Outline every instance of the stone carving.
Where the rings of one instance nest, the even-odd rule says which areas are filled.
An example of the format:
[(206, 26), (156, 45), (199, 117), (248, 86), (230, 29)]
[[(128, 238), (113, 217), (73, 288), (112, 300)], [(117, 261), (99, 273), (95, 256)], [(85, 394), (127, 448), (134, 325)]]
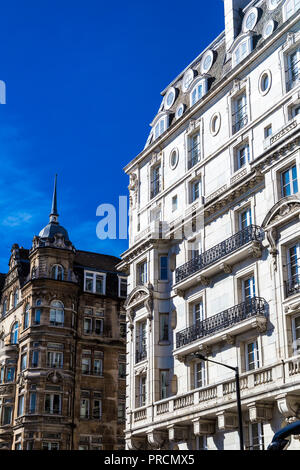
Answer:
[(143, 374), (147, 373), (147, 372), (148, 367), (146, 363), (144, 366), (143, 364), (143, 366), (136, 369), (135, 370), (135, 376), (143, 375)]
[(249, 411), (249, 419), (251, 423), (262, 423), (271, 421), (272, 419), (273, 404), (256, 403), (252, 403), (248, 405), (247, 404)]
[(147, 436), (148, 442), (153, 449), (160, 450), (163, 446), (168, 437), (168, 435), (166, 431), (161, 431), (153, 430), (149, 432), (147, 432)]
[(280, 413), (284, 416), (286, 420), (288, 420), (292, 418), (297, 418), (298, 420), (300, 416), (300, 412), (299, 397), (291, 395), (286, 394), (282, 394), (274, 398), (277, 400), (277, 405)]
[(50, 383), (56, 384), (60, 382), (62, 382), (62, 377), (60, 373), (55, 370), (54, 371), (50, 371), (47, 375), (47, 381), (52, 382)]
[(228, 274), (232, 273), (232, 267), (229, 265), (225, 263), (222, 263), (220, 266), (220, 271), (223, 271)]
[(139, 183), (137, 174), (133, 173), (130, 176), (130, 183), (128, 187), (130, 194), (130, 206), (134, 208), (137, 202), (138, 190)]

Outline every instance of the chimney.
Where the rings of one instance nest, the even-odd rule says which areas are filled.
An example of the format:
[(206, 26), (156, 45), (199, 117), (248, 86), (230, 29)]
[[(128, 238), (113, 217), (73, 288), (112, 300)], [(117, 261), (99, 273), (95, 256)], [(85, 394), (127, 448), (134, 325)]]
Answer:
[(251, 0), (224, 0), (225, 29), (226, 47), (226, 53), (229, 49), (237, 35), (240, 31), (242, 20), (240, 9), (243, 9)]

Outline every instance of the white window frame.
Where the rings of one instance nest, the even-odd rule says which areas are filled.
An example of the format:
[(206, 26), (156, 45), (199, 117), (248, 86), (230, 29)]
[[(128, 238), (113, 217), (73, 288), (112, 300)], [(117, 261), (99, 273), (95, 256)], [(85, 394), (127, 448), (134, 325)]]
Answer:
[[(191, 181), (190, 184), (190, 203), (193, 203), (197, 201), (201, 198), (202, 194), (202, 178), (200, 177), (196, 179)], [(198, 188), (196, 191), (196, 187), (198, 186)], [(198, 192), (198, 196), (197, 194)]]
[[(98, 272), (86, 270), (84, 272), (84, 292), (86, 292), (101, 295), (105, 295), (106, 293), (106, 273), (100, 272)], [(102, 276), (103, 278), (103, 286), (102, 293), (98, 292), (96, 292), (96, 284), (97, 276)], [(86, 281), (87, 277), (93, 277), (93, 290), (91, 291), (86, 289)]]
[[(246, 166), (250, 163), (251, 158), (250, 151), (250, 147), (248, 142), (244, 142), (244, 143), (236, 148), (236, 156), (235, 154), (236, 159), (235, 166), (235, 170), (238, 171)], [(242, 151), (245, 151), (244, 160), (245, 158), (245, 163), (241, 165), (241, 161)]]
[(290, 250), (296, 247), (297, 265), (299, 272), (299, 274), (297, 274), (300, 280), (300, 242), (298, 241), (299, 242), (295, 242), (287, 247), (286, 254), (287, 258), (288, 278), (288, 282), (292, 282), (293, 278), (291, 270), (291, 261)]
[[(247, 299), (251, 299), (255, 297), (256, 293), (256, 285), (254, 273), (249, 276), (245, 277), (247, 278), (242, 279), (242, 299), (244, 303)], [(247, 297), (246, 299), (246, 284), (249, 280), (250, 282), (250, 297)]]
[[(205, 361), (198, 361), (194, 363), (193, 368), (193, 389), (196, 389), (205, 387), (207, 384), (207, 376), (206, 365)], [(201, 369), (201, 384), (200, 386), (198, 382), (199, 370), (199, 365)]]
[[(259, 369), (261, 366), (261, 357), (259, 345), (258, 338), (254, 339), (252, 339), (246, 342), (245, 345), (245, 367), (246, 371), (251, 371)], [(248, 354), (248, 346), (251, 344), (253, 344), (256, 343), (256, 347), (254, 350), (254, 363), (255, 367), (252, 369), (250, 369), (249, 359)]]
[[(200, 78), (195, 81), (191, 88), (190, 95), (190, 107), (194, 106), (197, 102), (201, 100), (207, 93), (207, 79), (205, 78)], [(201, 86), (201, 94), (199, 94), (199, 90)], [(194, 93), (196, 93), (195, 100), (194, 97)]]
[[(118, 296), (122, 298), (126, 298), (127, 296), (127, 277), (121, 276), (119, 276), (118, 279)], [(124, 282), (126, 282), (126, 296), (121, 295), (121, 288), (122, 282), (126, 281)]]
[[(259, 443), (258, 441), (259, 449), (262, 450), (264, 449), (264, 443), (263, 424), (261, 423), (249, 423), (249, 429), (248, 427), (249, 437), (249, 447), (252, 448), (254, 447), (253, 436), (253, 426), (257, 426), (258, 431), (258, 435)], [(257, 450), (257, 449), (258, 448), (254, 449)]]
[[(233, 67), (234, 67), (240, 63), (251, 53), (252, 49), (252, 37), (253, 36), (249, 35), (248, 36), (239, 42), (234, 49), (233, 48), (232, 55)], [(243, 48), (243, 46), (245, 47), (244, 52), (240, 52)], [(237, 56), (238, 51), (239, 52), (239, 56)]]
[[(298, 0), (286, 0), (283, 5), (283, 21), (286, 21), (297, 12), (300, 7), (300, 1)], [(289, 11), (288, 11), (287, 7), (291, 7)]]
[[(298, 193), (299, 191), (299, 186), (298, 173), (299, 175), (297, 164), (298, 163), (294, 162), (286, 168), (281, 171), (280, 172), (280, 185), (281, 197), (284, 197), (291, 196)], [(289, 171), (290, 181), (289, 183), (291, 191), (290, 195), (285, 195), (284, 191), (284, 187), (286, 187), (287, 185), (284, 186), (283, 177), (283, 175)], [(296, 170), (296, 180), (293, 180), (293, 178), (292, 171), (295, 166)], [(297, 187), (298, 191), (294, 192), (294, 181), (298, 182), (297, 183)]]
[[(240, 231), (243, 230), (251, 225), (252, 225), (252, 209), (249, 205), (248, 207), (246, 207), (240, 211), (239, 212), (238, 216), (239, 222), (239, 229)], [(243, 217), (245, 213), (245, 218), (246, 224), (243, 228)]]

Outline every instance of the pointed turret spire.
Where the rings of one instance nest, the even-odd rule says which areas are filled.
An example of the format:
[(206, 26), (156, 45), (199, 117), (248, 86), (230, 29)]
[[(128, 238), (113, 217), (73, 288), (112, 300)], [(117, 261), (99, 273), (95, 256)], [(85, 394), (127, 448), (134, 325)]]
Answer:
[(54, 187), (52, 203), (52, 207), (50, 217), (50, 223), (58, 223), (58, 215), (59, 215), (57, 211), (57, 173), (55, 176)]

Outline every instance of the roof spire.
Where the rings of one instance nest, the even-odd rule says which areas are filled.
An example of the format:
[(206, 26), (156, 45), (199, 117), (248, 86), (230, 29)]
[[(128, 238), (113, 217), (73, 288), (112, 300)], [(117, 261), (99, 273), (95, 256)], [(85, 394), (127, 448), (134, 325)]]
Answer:
[(57, 173), (55, 176), (54, 187), (52, 203), (52, 207), (50, 217), (50, 223), (58, 223), (58, 215), (59, 215), (57, 211)]

